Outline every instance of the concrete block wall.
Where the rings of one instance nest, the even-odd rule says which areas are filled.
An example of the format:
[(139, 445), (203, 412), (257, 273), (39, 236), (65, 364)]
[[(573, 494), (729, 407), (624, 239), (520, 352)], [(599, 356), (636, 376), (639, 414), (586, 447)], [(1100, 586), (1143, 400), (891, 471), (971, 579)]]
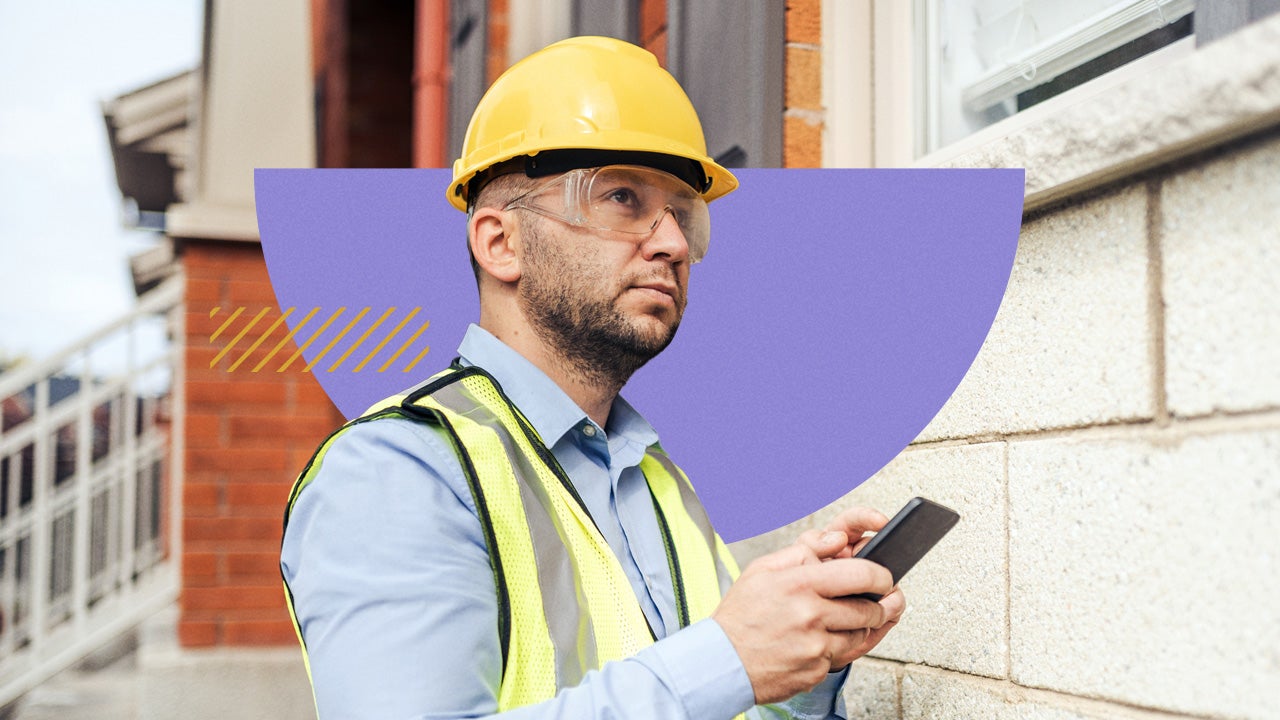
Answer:
[[(247, 243), (189, 243), (183, 247), (182, 261), (186, 274), (186, 445), (183, 531), (183, 577), (177, 633), (184, 647), (297, 645), (284, 603), (278, 566), (283, 510), (293, 480), (319, 443), (344, 421), (313, 376), (297, 360), (287, 372), (274, 372), (297, 348), (290, 341), (266, 369), (256, 373), (251, 370), (288, 332), (283, 323), (233, 372), (230, 368), (257, 337), (279, 317), (260, 245)], [(271, 308), (256, 326), (259, 332), (248, 335), (211, 367), (213, 362), (244, 325), (263, 308)], [(238, 307), (246, 308), (240, 319), (212, 343), (209, 338)]]
[(1079, 198), (1026, 219), (1008, 291), (982, 352), (952, 399), (909, 449), (839, 503), (792, 526), (734, 547), (745, 560), (789, 542), (799, 530), (822, 525), (839, 508), (855, 502), (893, 512), (915, 494), (928, 496), (961, 511), (963, 521), (903, 582), (910, 610), (872, 658), (857, 663), (846, 693), (852, 718), (1280, 718), (1280, 385), (1280, 132), (1272, 130)]

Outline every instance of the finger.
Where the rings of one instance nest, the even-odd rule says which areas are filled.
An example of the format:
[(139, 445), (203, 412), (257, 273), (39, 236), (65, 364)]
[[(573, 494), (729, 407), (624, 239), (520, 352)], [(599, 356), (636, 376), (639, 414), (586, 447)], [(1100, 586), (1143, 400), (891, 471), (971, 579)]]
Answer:
[(862, 537), (851, 544), (851, 551), (850, 549), (851, 556), (862, 550), (875, 536), (874, 534)]
[(887, 634), (891, 630), (898, 624), (898, 620), (891, 620), (886, 622), (878, 628), (870, 629), (862, 644), (856, 653), (858, 657), (872, 651)]
[(815, 552), (806, 545), (797, 543), (758, 558), (750, 564), (743, 574), (745, 574), (754, 568), (758, 570), (781, 570), (809, 564), (818, 564), (820, 560)]
[(814, 591), (823, 597), (836, 598), (865, 593), (888, 594), (892, 591), (893, 581), (892, 576), (886, 568), (867, 560), (852, 558), (834, 560), (807, 568), (807, 580)]
[(855, 630), (834, 632), (829, 634), (828, 647), (828, 654), (830, 665), (830, 672), (838, 671), (866, 653), (863, 649), (866, 645), (871, 631), (865, 628)]
[(841, 512), (827, 525), (826, 529), (845, 532), (850, 538), (860, 538), (865, 531), (878, 531), (888, 522), (888, 518), (883, 514), (871, 508), (861, 507), (852, 507)]
[(905, 596), (900, 589), (895, 587), (893, 591), (881, 598), (879, 602), (885, 610), (886, 622), (897, 622), (906, 610), (906, 605)]
[(845, 632), (863, 629), (872, 630), (885, 624), (885, 609), (877, 603), (869, 600), (853, 599), (838, 599), (830, 601), (823, 606), (822, 620), (827, 631), (840, 631)]
[(839, 553), (847, 548), (848, 538), (844, 533), (839, 531), (821, 530), (814, 529), (802, 533), (797, 539), (797, 543), (802, 544), (812, 550), (818, 559), (826, 559), (836, 557)]

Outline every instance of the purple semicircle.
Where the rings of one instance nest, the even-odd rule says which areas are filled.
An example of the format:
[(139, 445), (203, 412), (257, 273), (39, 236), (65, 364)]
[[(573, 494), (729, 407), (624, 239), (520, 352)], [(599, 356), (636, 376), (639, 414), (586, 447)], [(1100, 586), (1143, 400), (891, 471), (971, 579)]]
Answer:
[[(876, 472), (916, 437), (948, 399), (974, 359), (995, 317), (1011, 270), (1022, 220), (1023, 170), (804, 170), (742, 169), (740, 190), (712, 203), (713, 239), (707, 260), (692, 269), (689, 308), (673, 345), (634, 376), (623, 393), (658, 429), (664, 446), (690, 475), (719, 532), (730, 542), (773, 530), (833, 502)], [(476, 291), (465, 248), (464, 217), (442, 197), (451, 175), (445, 170), (257, 170), (255, 176), (259, 229), (272, 283), (281, 308), (295, 307), (291, 327), (312, 308), (349, 310), (303, 353), (309, 362), (360, 308), (372, 308), (331, 353), (335, 357), (389, 307), (399, 308), (387, 327), (413, 307), (422, 308), (397, 339), (431, 321), (402, 360), (382, 373), (376, 371), (395, 343), (358, 374), (348, 364), (330, 373), (317, 363), (316, 378), (348, 418), (447, 365), (469, 323), (479, 318)], [(411, 374), (399, 370), (428, 345), (430, 350)]]

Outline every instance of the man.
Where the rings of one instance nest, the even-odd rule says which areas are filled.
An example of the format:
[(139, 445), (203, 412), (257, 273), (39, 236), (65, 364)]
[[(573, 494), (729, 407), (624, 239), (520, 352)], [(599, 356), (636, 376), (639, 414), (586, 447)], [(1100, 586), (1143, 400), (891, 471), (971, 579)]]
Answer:
[[(321, 717), (430, 718), (623, 718), (838, 717), (846, 666), (877, 643), (902, 613), (904, 600), (884, 568), (849, 557), (864, 531), (883, 527), (885, 516), (861, 508), (845, 512), (824, 532), (810, 531), (793, 546), (753, 562), (740, 576), (683, 475), (662, 451), (655, 431), (618, 393), (632, 373), (671, 342), (685, 309), (690, 269), (708, 250), (707, 202), (736, 188), (734, 176), (707, 157), (700, 125), (687, 97), (651, 54), (626, 43), (603, 38), (574, 38), (548, 47), (513, 66), (484, 96), (472, 120), (448, 197), (468, 214), (467, 235), (480, 294), (480, 318), (462, 340), (456, 365), (402, 396), (387, 400), (328, 439), (296, 483), (287, 513), (281, 567), (306, 653)], [(879, 603), (841, 598), (864, 591), (886, 595)]]

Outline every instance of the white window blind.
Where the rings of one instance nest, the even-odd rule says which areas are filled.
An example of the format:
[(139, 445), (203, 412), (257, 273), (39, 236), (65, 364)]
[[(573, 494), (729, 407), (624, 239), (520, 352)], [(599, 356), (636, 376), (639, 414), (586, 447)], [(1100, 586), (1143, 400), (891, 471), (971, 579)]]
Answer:
[(1195, 10), (1195, 0), (914, 0), (914, 58), (919, 101), (915, 111), (916, 157), (945, 147), (1048, 97), (1076, 86), (1173, 41), (1189, 32), (1189, 20), (1172, 27)]
[(974, 33), (974, 45), (985, 71), (964, 86), (962, 97), (966, 109), (978, 112), (1056, 78), (1061, 74), (1120, 47), (1152, 31), (1185, 17), (1194, 10), (1195, 0), (1077, 0), (1070, 2), (1055, 0), (973, 0), (973, 9), (978, 25)]

